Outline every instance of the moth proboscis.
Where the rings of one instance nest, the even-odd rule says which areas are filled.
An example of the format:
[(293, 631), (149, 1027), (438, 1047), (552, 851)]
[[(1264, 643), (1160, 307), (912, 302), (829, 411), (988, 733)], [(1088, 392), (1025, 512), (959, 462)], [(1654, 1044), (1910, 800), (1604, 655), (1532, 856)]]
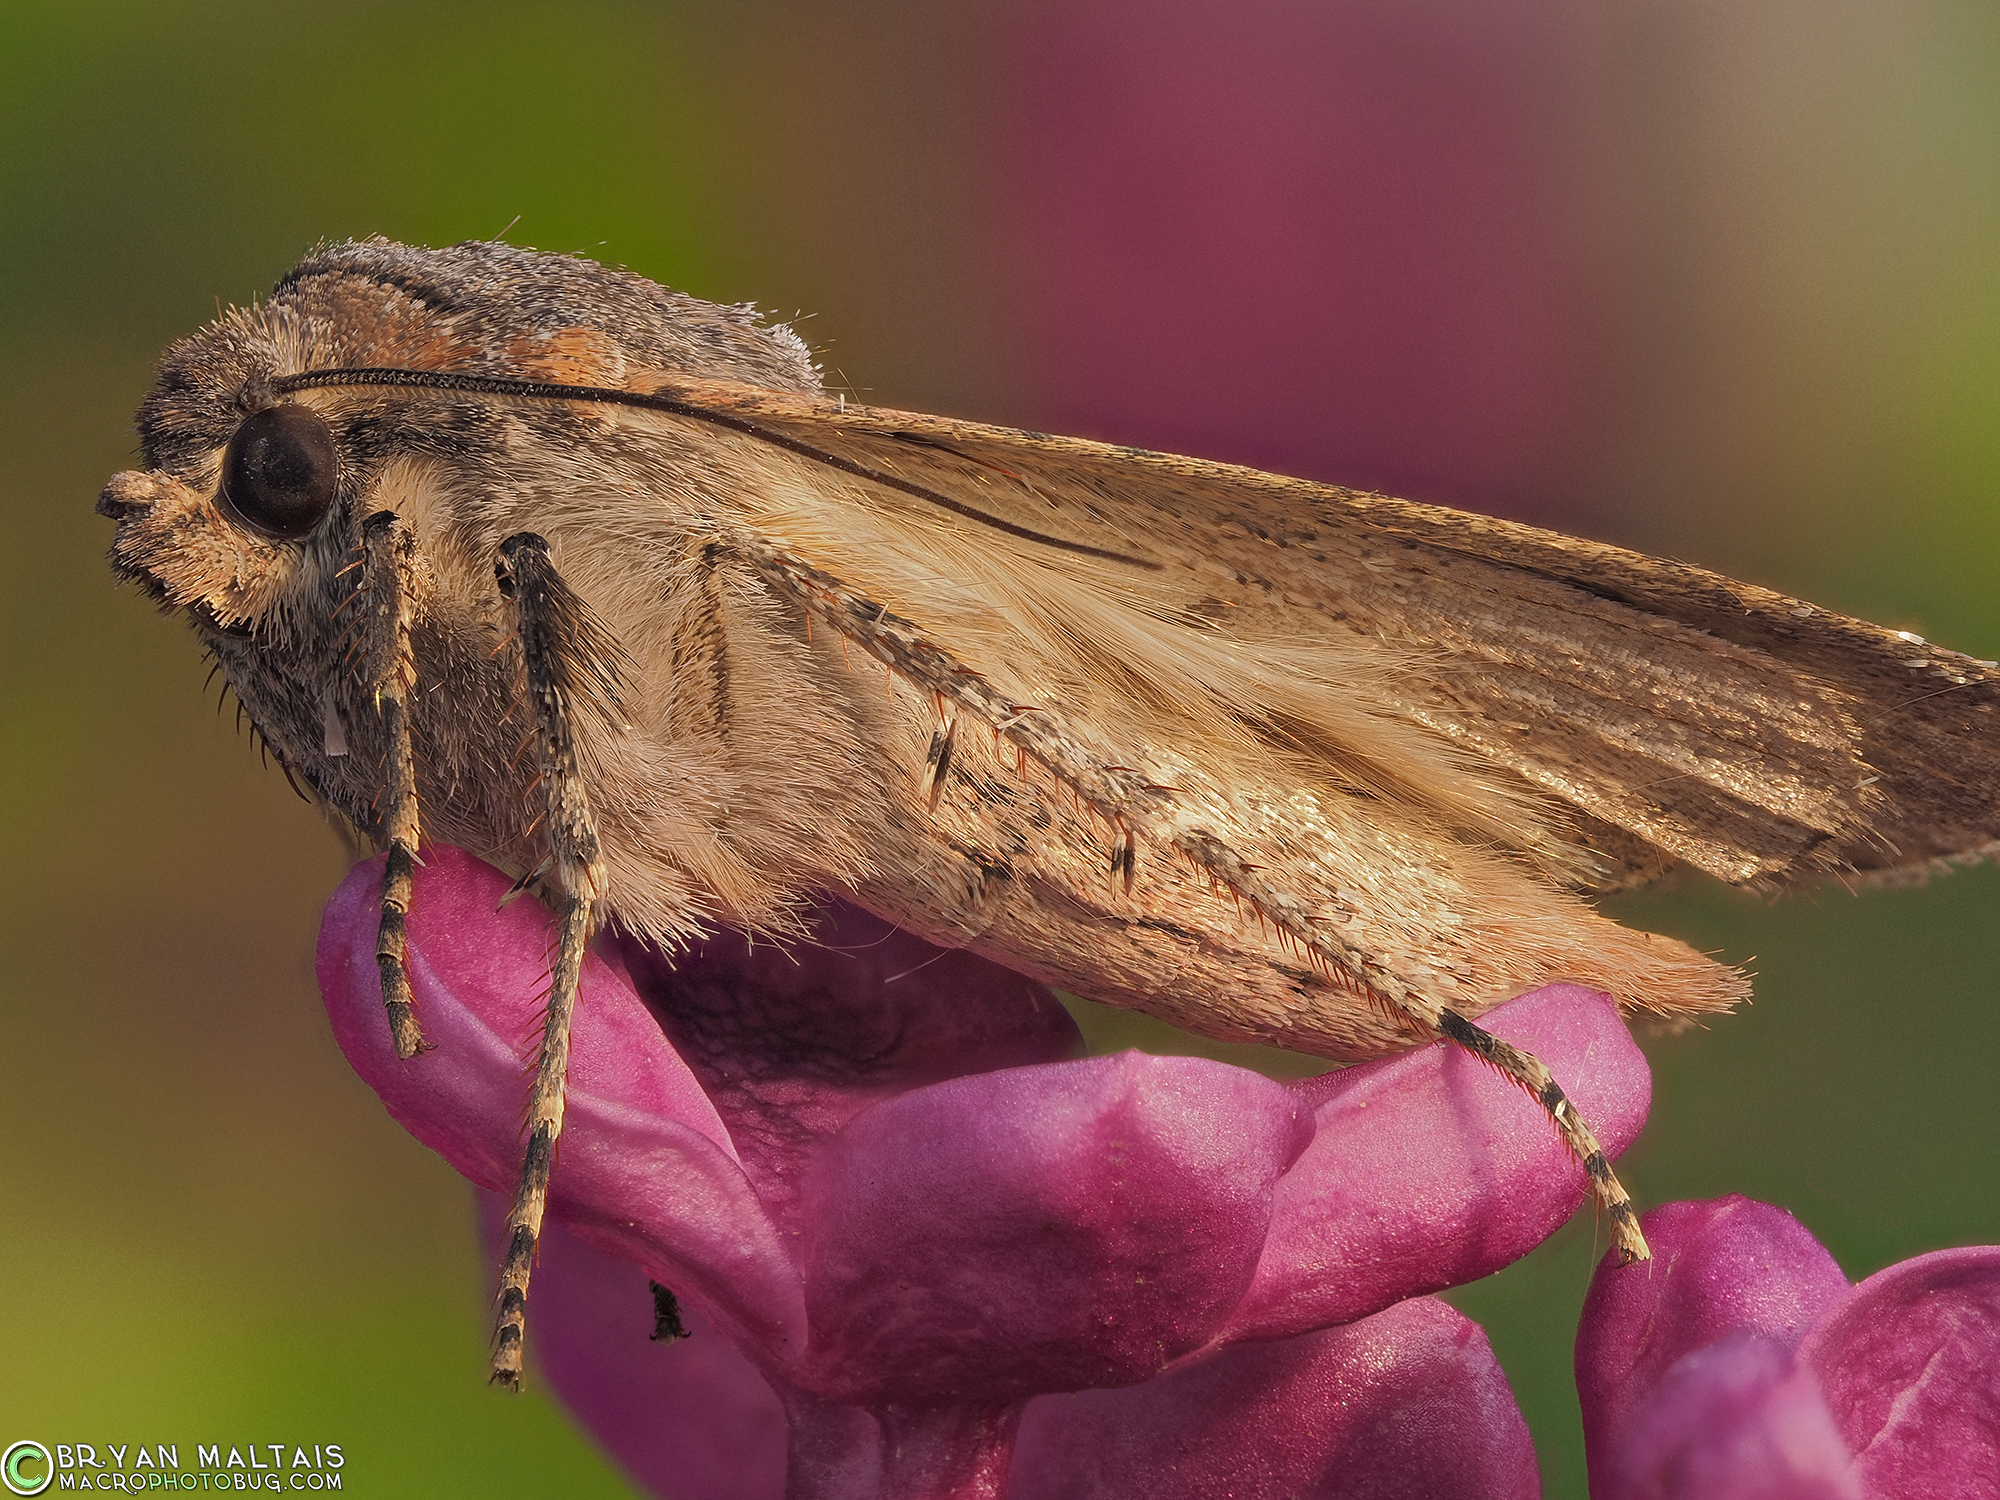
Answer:
[(1198, 460), (829, 400), (793, 332), (584, 261), (485, 243), (419, 250), (377, 239), (317, 250), (272, 292), (172, 347), (138, 418), (148, 469), (115, 475), (102, 494), (116, 571), (189, 616), (285, 769), (386, 855), (379, 954), (387, 1022), (407, 1066), (424, 1067), (402, 944), (419, 836), (460, 845), (544, 891), (560, 928), (502, 1286), (494, 1377), (519, 1381), (528, 1282), (561, 1121), (568, 1024), (585, 943), (605, 920), (669, 948), (719, 924), (796, 939), (803, 895), (838, 889), (893, 922), (1099, 1001), (1142, 1008), (1202, 1033), (1354, 1061), (1445, 1038), (1532, 1091), (1577, 1156), (1626, 1259), (1647, 1254), (1631, 1205), (1586, 1126), (1540, 1062), (1475, 1024), (1486, 1008), (1547, 982), (1572, 980), (1667, 1025), (1726, 1009), (1748, 992), (1744, 977), (1671, 939), (1629, 931), (1595, 914), (1587, 897), (1685, 867), (1761, 889), (1817, 877), (1909, 879), (1993, 853), (2000, 838), (2000, 672), (1991, 664), (1686, 566), (1528, 527)]

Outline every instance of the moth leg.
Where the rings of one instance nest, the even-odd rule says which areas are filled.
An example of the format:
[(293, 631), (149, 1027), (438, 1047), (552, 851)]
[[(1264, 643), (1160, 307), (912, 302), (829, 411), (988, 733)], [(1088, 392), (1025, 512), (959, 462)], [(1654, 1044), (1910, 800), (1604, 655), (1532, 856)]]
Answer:
[[(1262, 922), (1287, 935), (1327, 982), (1394, 1009), (1422, 1037), (1444, 1036), (1492, 1065), (1535, 1097), (1582, 1163), (1593, 1196), (1611, 1221), (1617, 1250), (1624, 1263), (1651, 1258), (1633, 1207), (1598, 1143), (1544, 1064), (1376, 968), (1328, 932), (1305, 903), (1213, 834), (1181, 821), (1170, 792), (1129, 767), (1108, 765), (1082, 738), (1069, 732), (1058, 713), (1015, 709), (979, 672), (965, 669), (917, 627), (833, 577), (766, 543), (752, 542), (743, 550), (765, 576), (919, 688), (965, 710), (1041, 763), (1098, 815), (1122, 831), (1112, 858), (1112, 871), (1130, 882), (1137, 860), (1135, 832), (1202, 867)], [(934, 737), (933, 760), (942, 743)]]
[(1447, 1039), (1476, 1056), (1528, 1091), (1548, 1114), (1566, 1144), (1581, 1162), (1593, 1197), (1610, 1224), (1621, 1265), (1652, 1258), (1631, 1200), (1618, 1180), (1596, 1138), (1544, 1063), (1531, 1053), (1511, 1045), (1447, 1007), (1440, 1011), (1436, 1029)]
[(569, 591), (553, 567), (546, 541), (524, 532), (503, 541), (495, 571), (502, 593), (512, 604), (538, 746), (551, 874), (559, 897), (560, 933), (526, 1120), (527, 1140), (499, 1283), (498, 1315), (490, 1379), (518, 1388), (522, 1375), (527, 1297), (557, 1141), (562, 1131), (570, 1031), (588, 939), (596, 925), (605, 882), (595, 823), (579, 773), (576, 740), (579, 710), (616, 704), (615, 652), (581, 600)]
[(427, 1048), (415, 1016), (406, 966), (406, 922), (411, 900), (413, 870), (420, 837), (419, 814), (408, 702), (416, 678), (411, 644), (412, 594), (410, 579), (416, 553), (415, 536), (392, 510), (369, 516), (362, 526), (362, 577), (365, 687), (382, 718), (387, 748), (376, 837), (387, 845), (376, 954), (386, 1015), (398, 1057), (408, 1059)]

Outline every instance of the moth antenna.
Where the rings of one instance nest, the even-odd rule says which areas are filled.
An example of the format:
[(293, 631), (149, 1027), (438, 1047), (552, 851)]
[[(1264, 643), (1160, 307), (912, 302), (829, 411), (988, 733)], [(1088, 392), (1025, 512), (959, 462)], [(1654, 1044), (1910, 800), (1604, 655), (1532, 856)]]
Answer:
[(738, 414), (691, 399), (669, 386), (642, 392), (449, 371), (383, 367), (330, 367), (278, 377), (270, 383), (276, 394), (290, 394), (300, 390), (354, 385), (455, 391), (558, 401), (589, 401), (661, 411), (725, 429), (883, 487), (904, 493), (1001, 533), (1055, 549), (1101, 559), (1152, 572), (1162, 571), (1162, 564), (1151, 559), (1099, 548), (1026, 528), (883, 469), (864, 464)]
[(495, 572), (503, 595), (513, 604), (527, 695), (533, 706), (550, 864), (560, 896), (560, 930), (526, 1120), (528, 1134), (499, 1282), (498, 1311), (490, 1380), (518, 1388), (522, 1377), (528, 1290), (563, 1118), (570, 1031), (589, 937), (595, 928), (606, 881), (594, 819), (578, 768), (574, 715), (594, 685), (602, 688), (609, 655), (592, 655), (602, 628), (557, 574), (544, 539), (523, 532), (502, 542)]
[(413, 531), (391, 510), (368, 516), (362, 527), (362, 577), (351, 599), (365, 598), (366, 607), (354, 620), (365, 627), (349, 654), (364, 653), (363, 677), (367, 695), (382, 716), (385, 744), (383, 783), (370, 807), (377, 813), (376, 840), (386, 846), (376, 952), (385, 1012), (398, 1058), (409, 1059), (427, 1048), (414, 1014), (414, 999), (407, 973), (407, 925), (420, 827), (415, 763), (405, 685), (414, 681), (411, 587), (416, 549)]

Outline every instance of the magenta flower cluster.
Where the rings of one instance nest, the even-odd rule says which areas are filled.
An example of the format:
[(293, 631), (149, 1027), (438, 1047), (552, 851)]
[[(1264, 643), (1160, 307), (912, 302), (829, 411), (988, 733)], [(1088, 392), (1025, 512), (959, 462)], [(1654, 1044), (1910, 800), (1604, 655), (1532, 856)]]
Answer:
[(1603, 1500), (1680, 1497), (1714, 1500), (1948, 1500), (2000, 1495), (2000, 1246), (1946, 1250), (1904, 1261), (1852, 1287), (1828, 1253), (1789, 1213), (1733, 1196), (1709, 1202), (1669, 1204), (1642, 1219), (1657, 1258), (1646, 1277), (1598, 1274), (1586, 1304), (1575, 1358), (1594, 1495)]
[[(825, 905), (813, 949), (722, 938), (670, 959), (629, 941), (603, 941), (588, 966), (574, 1038), (568, 1112), (529, 1323), (533, 1359), (576, 1415), (643, 1484), (680, 1499), (1025, 1497), (1536, 1496), (1540, 1486), (1526, 1426), (1481, 1330), (1428, 1293), (1490, 1273), (1539, 1244), (1581, 1201), (1581, 1181), (1532, 1101), (1464, 1055), (1439, 1047), (1290, 1086), (1208, 1060), (1138, 1055), (1085, 1058), (1069, 1015), (1043, 988), (967, 953), (940, 951), (851, 907)], [(1880, 1371), (1883, 1355), (1819, 1329), (1876, 1303), (1881, 1276), (1850, 1293), (1824, 1254), (1749, 1260), (1808, 1289), (1770, 1295), (1748, 1314), (1728, 1289), (1750, 1284), (1730, 1226), (1771, 1209), (1680, 1205), (1652, 1216), (1658, 1271), (1601, 1272), (1579, 1348), (1595, 1488), (1612, 1495), (1856, 1495), (1857, 1407), (1827, 1370)], [(495, 912), (507, 878), (454, 849), (427, 848), (411, 924), (411, 975), (433, 1052), (399, 1063), (382, 1024), (374, 958), (376, 866), (360, 866), (328, 907), (318, 965), (337, 1039), (397, 1119), (491, 1195), (512, 1189), (524, 1063), (547, 971), (548, 919), (531, 900)], [(1644, 1062), (1604, 997), (1558, 985), (1494, 1010), (1487, 1024), (1547, 1058), (1617, 1152), (1642, 1125), (1650, 1086)], [(651, 1280), (674, 1291), (694, 1337), (654, 1343)], [(1721, 1488), (1717, 1475), (1791, 1473), (1849, 1488)], [(1828, 1423), (1803, 1449), (1788, 1422), (1810, 1408)]]

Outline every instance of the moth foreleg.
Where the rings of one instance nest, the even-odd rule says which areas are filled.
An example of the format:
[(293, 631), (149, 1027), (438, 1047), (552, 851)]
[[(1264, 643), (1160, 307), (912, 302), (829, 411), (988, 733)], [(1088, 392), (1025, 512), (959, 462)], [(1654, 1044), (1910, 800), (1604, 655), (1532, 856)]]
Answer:
[(595, 823), (578, 769), (576, 738), (580, 696), (615, 697), (615, 679), (601, 645), (603, 636), (583, 602), (567, 589), (553, 567), (546, 541), (524, 532), (503, 541), (495, 571), (503, 595), (512, 605), (539, 755), (550, 869), (559, 894), (560, 933), (526, 1120), (527, 1141), (500, 1279), (498, 1317), (490, 1379), (519, 1387), (523, 1363), (527, 1293), (545, 1209), (556, 1144), (562, 1130), (569, 1036), (588, 939), (595, 925), (605, 880)]
[(376, 836), (386, 847), (377, 953), (385, 1011), (398, 1057), (409, 1059), (427, 1047), (415, 1017), (406, 966), (406, 924), (411, 898), (413, 870), (420, 837), (419, 810), (409, 716), (409, 695), (415, 681), (411, 636), (412, 596), (410, 577), (415, 561), (415, 536), (392, 510), (368, 516), (362, 528), (363, 659), (364, 687), (383, 719), (386, 753)]
[(1544, 1063), (1529, 1052), (1511, 1045), (1447, 1007), (1440, 1009), (1437, 1028), (1445, 1038), (1477, 1056), (1528, 1091), (1546, 1111), (1565, 1142), (1582, 1163), (1591, 1194), (1610, 1223), (1615, 1247), (1622, 1265), (1652, 1258), (1631, 1200), (1617, 1178), (1597, 1140)]

